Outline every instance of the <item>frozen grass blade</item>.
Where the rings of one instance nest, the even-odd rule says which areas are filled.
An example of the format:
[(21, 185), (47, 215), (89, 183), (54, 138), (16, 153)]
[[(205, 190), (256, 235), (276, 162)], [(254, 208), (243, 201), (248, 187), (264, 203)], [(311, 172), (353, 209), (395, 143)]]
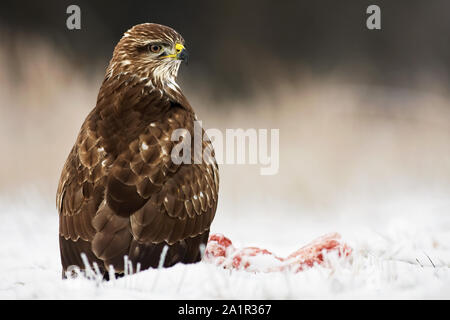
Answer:
[(126, 254), (124, 257), (124, 274), (125, 276), (129, 275), (128, 266), (128, 257)]
[(425, 256), (426, 255), (433, 267), (434, 268), (436, 268), (435, 264), (433, 262), (427, 253), (424, 252)]
[(90, 280), (95, 280), (97, 284), (101, 283), (103, 279), (103, 276), (99, 269), (97, 264), (94, 261), (93, 268), (91, 266), (86, 255), (87, 254), (81, 253), (81, 258), (85, 267), (85, 277)]
[(111, 281), (115, 281), (116, 279), (115, 273), (115, 269), (114, 269), (113, 265), (109, 265), (109, 271), (108, 269), (109, 279)]
[(206, 245), (202, 243), (199, 246), (200, 253), (201, 259), (199, 260), (203, 260), (204, 254), (206, 249)]
[(168, 245), (165, 245), (162, 250), (161, 254), (160, 255), (160, 259), (158, 265), (158, 269), (161, 269), (163, 267), (166, 257), (167, 253), (169, 248)]
[(416, 258), (417, 263), (423, 268), (424, 267), (420, 262), (418, 258)]
[(141, 267), (141, 265), (138, 261), (136, 269), (136, 273), (139, 273), (141, 270), (140, 271)]
[[(158, 266), (158, 271), (163, 268), (164, 263), (166, 258), (167, 253), (169, 248), (168, 245), (165, 245), (162, 250), (159, 261)], [(154, 291), (156, 287), (159, 277), (160, 273), (158, 272), (153, 283), (152, 288), (151, 290)]]

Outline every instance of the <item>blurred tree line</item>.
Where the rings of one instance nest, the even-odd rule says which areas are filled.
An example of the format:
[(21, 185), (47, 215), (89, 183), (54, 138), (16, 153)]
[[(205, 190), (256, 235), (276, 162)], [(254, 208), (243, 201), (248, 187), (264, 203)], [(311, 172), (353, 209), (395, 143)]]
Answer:
[[(246, 95), (253, 87), (265, 88), (282, 78), (287, 81), (295, 79), (305, 71), (321, 76), (336, 72), (343, 72), (357, 79), (360, 74), (367, 81), (384, 85), (408, 86), (412, 80), (423, 75), (435, 77), (448, 85), (450, 66), (450, 0), (417, 1), (361, 0), (344, 0), (274, 1), (266, 0), (182, 1), (178, 0), (164, 1), (147, 0), (125, 1), (108, 0), (88, 1), (82, 0), (10, 1), (0, 1), (0, 46), (8, 52), (13, 46), (8, 45), (16, 38), (41, 37), (88, 73), (96, 66), (106, 66), (115, 45), (125, 31), (135, 24), (146, 22), (155, 22), (171, 26), (184, 36), (190, 53), (192, 67), (181, 75), (184, 81), (195, 79), (211, 85), (217, 97)], [(81, 7), (81, 30), (71, 31), (66, 28), (66, 9), (71, 3)], [(381, 7), (381, 30), (367, 30), (366, 25), (366, 9), (371, 3)]]

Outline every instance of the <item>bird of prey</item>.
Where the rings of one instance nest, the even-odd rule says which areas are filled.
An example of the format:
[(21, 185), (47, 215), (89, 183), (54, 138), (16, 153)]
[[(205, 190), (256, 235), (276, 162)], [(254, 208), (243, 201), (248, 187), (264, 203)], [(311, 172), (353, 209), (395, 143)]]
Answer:
[(116, 46), (98, 95), (96, 106), (85, 119), (75, 143), (64, 165), (57, 190), (57, 208), (59, 212), (59, 238), (63, 277), (71, 266), (76, 266), (83, 270), (86, 266), (80, 254), (85, 254), (90, 264), (96, 263), (106, 278), (112, 269), (119, 274), (124, 272), (126, 255), (135, 268), (140, 265), (141, 270), (158, 266), (160, 262), (166, 267), (180, 263), (193, 263), (201, 260), (201, 246), (207, 244), (210, 227), (217, 208), (219, 182), (218, 169), (211, 142), (202, 129), (202, 161), (193, 161), (195, 154), (191, 152), (191, 163), (173, 161), (171, 156), (173, 148), (181, 142), (170, 139), (175, 129), (185, 129), (187, 133), (179, 139), (190, 139), (194, 144), (194, 123), (197, 119), (194, 111), (175, 80), (181, 63), (187, 59), (187, 53), (182, 36), (170, 27), (157, 24), (146, 23), (135, 26), (127, 31)]

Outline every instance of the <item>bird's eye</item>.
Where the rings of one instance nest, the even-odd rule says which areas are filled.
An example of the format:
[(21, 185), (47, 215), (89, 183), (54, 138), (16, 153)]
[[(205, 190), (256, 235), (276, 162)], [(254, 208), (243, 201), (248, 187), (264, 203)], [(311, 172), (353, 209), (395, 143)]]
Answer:
[(149, 50), (154, 53), (159, 53), (161, 51), (162, 47), (163, 46), (152, 44), (154, 45), (150, 45), (149, 48)]

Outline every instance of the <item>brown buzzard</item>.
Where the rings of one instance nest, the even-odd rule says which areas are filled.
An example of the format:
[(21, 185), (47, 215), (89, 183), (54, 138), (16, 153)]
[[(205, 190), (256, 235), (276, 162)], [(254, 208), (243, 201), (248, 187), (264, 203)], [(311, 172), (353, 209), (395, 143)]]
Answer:
[(179, 65), (188, 58), (183, 39), (175, 30), (165, 26), (147, 23), (138, 25), (126, 32), (115, 48), (97, 99), (96, 106), (86, 118), (62, 171), (57, 193), (57, 206), (59, 213), (59, 237), (63, 274), (72, 265), (84, 270), (84, 264), (80, 255), (84, 253), (91, 264), (95, 262), (106, 278), (111, 265), (117, 273), (124, 273), (124, 255), (137, 267), (139, 262), (141, 270), (158, 266), (163, 248), (168, 245), (162, 266), (168, 267), (178, 263), (194, 263), (201, 259), (201, 244), (206, 245), (210, 228), (217, 206), (219, 180), (218, 170), (210, 140), (203, 134), (202, 145), (205, 156), (200, 163), (194, 163), (194, 153), (191, 154), (192, 164), (186, 163), (176, 164), (171, 157), (172, 150), (179, 142), (171, 139), (174, 130), (181, 128), (188, 130), (193, 146), (195, 113), (176, 82)]

